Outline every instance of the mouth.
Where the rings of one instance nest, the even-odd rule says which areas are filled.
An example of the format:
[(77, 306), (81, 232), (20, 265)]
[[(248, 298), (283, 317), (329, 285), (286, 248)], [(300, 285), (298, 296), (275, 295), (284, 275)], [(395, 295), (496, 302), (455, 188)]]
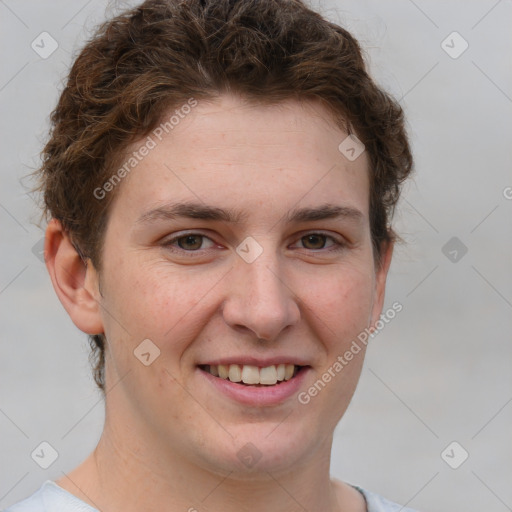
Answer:
[(261, 387), (278, 386), (285, 382), (295, 378), (308, 367), (291, 364), (280, 364), (263, 367), (259, 367), (254, 365), (236, 364), (220, 365), (199, 365), (198, 368), (216, 378), (251, 387)]

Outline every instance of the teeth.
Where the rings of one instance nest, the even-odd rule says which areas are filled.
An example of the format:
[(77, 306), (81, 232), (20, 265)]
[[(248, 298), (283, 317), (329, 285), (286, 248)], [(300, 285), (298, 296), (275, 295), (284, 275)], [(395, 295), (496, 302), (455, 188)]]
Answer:
[(294, 366), (292, 365), (286, 365), (285, 369), (285, 373), (284, 380), (289, 380), (292, 378), (294, 371)]
[(233, 364), (229, 366), (229, 374), (228, 374), (230, 382), (240, 382), (242, 379), (242, 373), (241, 368), (238, 364)]
[(284, 380), (286, 369), (286, 365), (284, 364), (279, 364), (277, 367), (277, 380), (281, 381)]
[[(258, 367), (249, 365), (244, 365), (241, 374), (241, 379), (245, 384), (249, 384), (251, 385), (260, 383), (260, 373)], [(231, 381), (231, 376), (230, 379)]]
[[(277, 370), (275, 366), (270, 366), (261, 369), (259, 373), (259, 383), (267, 385), (273, 385), (277, 383)], [(294, 365), (290, 365), (293, 369), (294, 369)]]
[[(227, 379), (229, 374), (229, 366), (225, 365), (219, 365), (217, 366), (218, 370), (218, 376), (223, 379)], [(212, 368), (215, 368), (215, 366), (209, 365), (210, 372), (213, 376), (215, 372), (212, 372)]]
[(299, 367), (292, 364), (286, 364), (272, 365), (267, 367), (261, 368), (251, 365), (244, 365), (233, 364), (229, 365), (208, 365), (204, 367), (205, 370), (217, 377), (235, 382), (242, 382), (248, 385), (275, 385), (277, 382), (290, 380), (294, 375)]

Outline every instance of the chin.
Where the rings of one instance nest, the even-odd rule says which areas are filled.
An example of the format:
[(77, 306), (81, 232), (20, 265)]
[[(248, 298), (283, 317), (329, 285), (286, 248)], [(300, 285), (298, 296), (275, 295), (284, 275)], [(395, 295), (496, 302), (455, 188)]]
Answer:
[[(225, 474), (234, 471), (237, 479), (253, 479), (257, 473), (285, 473), (302, 461), (306, 461), (310, 455), (317, 451), (319, 437), (304, 425), (298, 426), (292, 423), (286, 424), (286, 420), (279, 422), (265, 422), (257, 424), (252, 423), (233, 426), (225, 425), (232, 437), (225, 432), (222, 438), (211, 442), (211, 447), (207, 452), (208, 465), (214, 466), (215, 470)], [(202, 452), (199, 454), (204, 458), (206, 453)]]

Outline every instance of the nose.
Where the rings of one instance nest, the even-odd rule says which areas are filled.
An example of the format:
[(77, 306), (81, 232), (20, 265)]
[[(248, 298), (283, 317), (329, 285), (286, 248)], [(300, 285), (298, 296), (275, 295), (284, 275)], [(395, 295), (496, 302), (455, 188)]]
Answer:
[(228, 296), (224, 302), (222, 312), (225, 322), (234, 329), (241, 332), (248, 332), (260, 339), (270, 341), (276, 339), (283, 330), (298, 323), (301, 315), (297, 297), (292, 289), (293, 285), (287, 281), (278, 262), (262, 255), (255, 262), (249, 263), (239, 259), (229, 277)]

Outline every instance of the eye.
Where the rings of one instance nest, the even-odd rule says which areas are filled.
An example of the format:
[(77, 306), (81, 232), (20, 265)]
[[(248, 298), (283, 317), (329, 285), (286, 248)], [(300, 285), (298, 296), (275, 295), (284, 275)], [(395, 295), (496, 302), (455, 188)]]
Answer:
[(342, 244), (336, 241), (333, 237), (320, 233), (310, 233), (300, 238), (300, 242), (303, 248), (311, 250), (319, 250)]
[(201, 234), (192, 233), (172, 238), (166, 241), (163, 245), (170, 248), (174, 250), (181, 250), (189, 252), (199, 251), (199, 250), (211, 248), (214, 244), (214, 242), (206, 236)]

